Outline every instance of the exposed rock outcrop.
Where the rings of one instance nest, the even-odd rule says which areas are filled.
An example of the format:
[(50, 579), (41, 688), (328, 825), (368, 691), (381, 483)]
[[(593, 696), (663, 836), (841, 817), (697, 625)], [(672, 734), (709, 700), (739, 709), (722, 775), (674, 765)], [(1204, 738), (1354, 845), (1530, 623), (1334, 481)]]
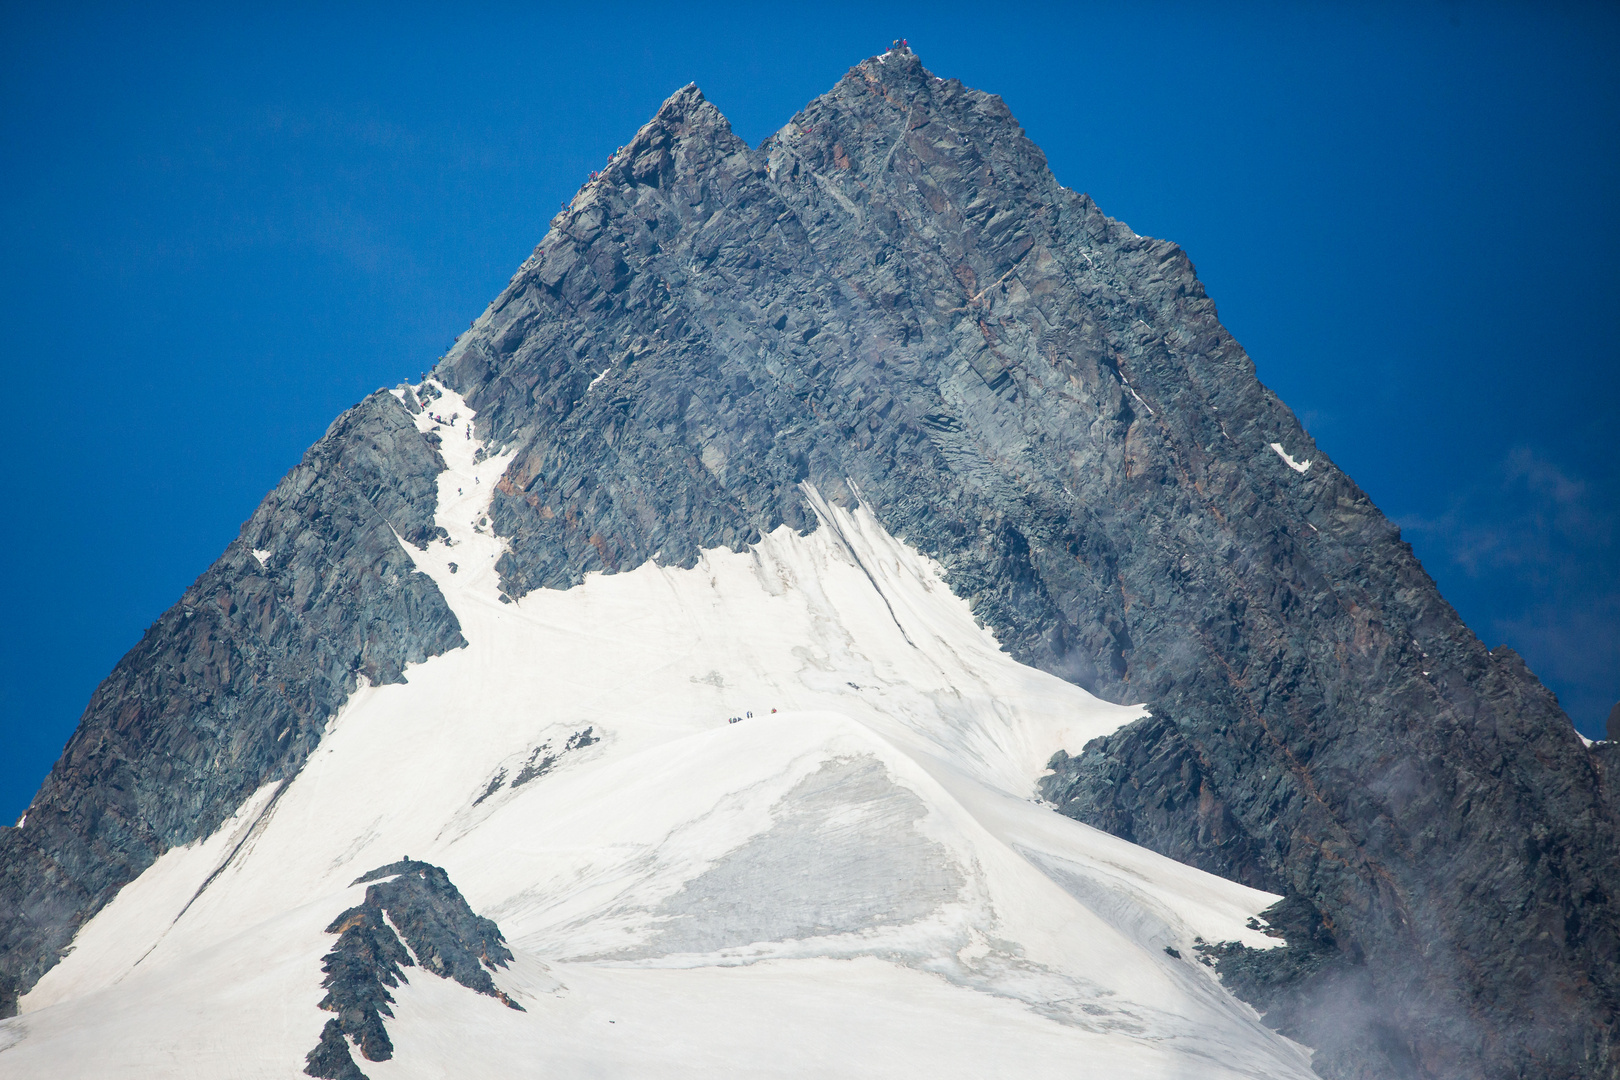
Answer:
[(372, 882), (362, 903), (341, 913), (326, 930), (340, 937), (323, 961), (325, 995), (319, 1006), (338, 1015), (324, 1026), (318, 1045), (306, 1056), (306, 1074), (326, 1080), (364, 1080), (365, 1075), (353, 1060), (350, 1042), (370, 1061), (391, 1060), (394, 1049), (382, 1018), (393, 1016), (390, 989), (408, 981), (403, 969), (417, 965), (522, 1012), (522, 1007), (496, 987), (490, 973), (508, 965), (513, 958), (495, 922), (475, 914), (442, 868), (406, 858), (364, 874), (354, 884)]
[(1040, 781), (1040, 793), (1067, 815), (1161, 853), (1259, 889), (1286, 891), (1286, 886), (1272, 862), (1270, 849), (1245, 830), (1221, 799), (1206, 774), (1206, 766), (1170, 721), (1152, 717), (1130, 724), (1114, 735), (1090, 741), (1079, 758), (1058, 750), (1048, 765), (1054, 772)]

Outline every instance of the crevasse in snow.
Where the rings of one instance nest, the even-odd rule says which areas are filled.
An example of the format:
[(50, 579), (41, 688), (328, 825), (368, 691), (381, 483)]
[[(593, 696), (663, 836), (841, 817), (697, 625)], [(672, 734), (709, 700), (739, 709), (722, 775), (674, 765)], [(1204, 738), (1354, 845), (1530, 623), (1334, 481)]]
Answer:
[[(1033, 796), (1046, 759), (1141, 715), (1013, 661), (946, 586), (939, 566), (888, 533), (864, 509), (846, 510), (807, 490), (822, 525), (804, 537), (782, 527), (746, 552), (710, 551), (692, 569), (647, 566), (503, 603), (495, 565), (505, 546), (487, 524), (489, 493), (510, 460), (463, 436), (443, 438), (438, 520), (450, 539), (409, 553), (454, 608), (469, 646), (409, 669), (406, 684), (358, 689), (297, 778), (261, 790), (207, 841), (167, 853), (80, 931), (72, 952), (23, 999), (21, 1017), (0, 1024), (7, 1077), (297, 1076), (328, 1015), (317, 1009), (328, 922), (362, 895), (356, 876), (407, 855), (443, 866), (477, 912), (497, 920), (518, 959), (495, 980), (526, 1012), (422, 973), (396, 991), (392, 1061), (356, 1061), (372, 1079), (539, 1071), (551, 1076), (984, 1076), (1064, 1069), (1069, 1075), (1308, 1076), (1308, 1053), (1269, 1031), (1192, 958), (1195, 938), (1275, 944), (1245, 924), (1276, 898), (1178, 864), (1057, 815)], [(433, 412), (471, 417), (469, 406), (447, 389)]]

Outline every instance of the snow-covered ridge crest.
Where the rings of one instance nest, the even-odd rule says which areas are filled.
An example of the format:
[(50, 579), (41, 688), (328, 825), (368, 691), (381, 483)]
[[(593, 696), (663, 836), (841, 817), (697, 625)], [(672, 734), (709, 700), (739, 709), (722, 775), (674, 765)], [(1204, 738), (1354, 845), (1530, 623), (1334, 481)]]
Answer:
[(317, 1009), (327, 925), (362, 895), (356, 876), (407, 856), (444, 867), (476, 913), (496, 920), (516, 958), (495, 982), (527, 1011), (501, 1009), (458, 984), (421, 977), (397, 989), (393, 1061), (361, 1064), (371, 1078), (543, 1069), (552, 1075), (685, 1075), (695, 1061), (717, 1074), (768, 1072), (792, 1061), (795, 1074), (987, 1076), (1082, 1059), (1104, 1074), (1306, 1076), (1306, 1054), (1268, 1030), (1191, 958), (1195, 938), (1274, 944), (1244, 924), (1275, 898), (1195, 871), (1059, 816), (1033, 798), (1046, 758), (1141, 715), (1013, 661), (945, 584), (940, 566), (889, 534), (864, 507), (849, 511), (805, 490), (823, 525), (806, 536), (782, 527), (745, 552), (707, 551), (692, 569), (645, 565), (504, 602), (495, 565), (506, 546), (488, 527), (489, 493), (511, 459), (479, 444), (465, 400), (441, 387), (416, 422), (442, 440), (437, 521), (447, 538), (406, 552), (445, 594), (469, 645), (409, 668), (407, 683), (359, 688), (294, 781), (258, 795), (208, 841), (167, 853), (80, 932), (74, 951), (23, 1000), (24, 1015), (0, 1029), (27, 1035), (4, 1053), (7, 1076), (171, 1076), (178, 1059), (195, 1075), (296, 1076), (329, 1015)]

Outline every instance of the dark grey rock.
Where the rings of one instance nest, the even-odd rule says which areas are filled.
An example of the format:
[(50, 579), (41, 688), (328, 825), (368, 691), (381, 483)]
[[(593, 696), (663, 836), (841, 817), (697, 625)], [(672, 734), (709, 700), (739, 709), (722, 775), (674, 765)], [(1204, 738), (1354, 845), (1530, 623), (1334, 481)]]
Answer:
[(1412, 1056), (1408, 1038), (1385, 1022), (1387, 1014), (1375, 997), (1377, 982), (1369, 976), (1362, 955), (1342, 949), (1317, 908), (1301, 896), (1291, 894), (1261, 914), (1267, 924), (1249, 924), (1285, 941), (1281, 948), (1253, 949), (1236, 942), (1196, 944), (1201, 961), (1217, 968), (1224, 985), (1260, 1010), (1267, 1023), (1286, 1035), (1296, 1036), (1307, 1031), (1313, 1036), (1318, 1053), (1334, 1060), (1355, 1060), (1365, 1072), (1387, 1076), (1420, 1075), (1424, 1066)]
[(338, 1014), (326, 1024), (317, 1046), (306, 1055), (306, 1074), (331, 1080), (354, 1080), (365, 1076), (354, 1063), (349, 1044), (351, 1039), (369, 1061), (390, 1060), (394, 1049), (382, 1018), (393, 1016), (390, 989), (408, 981), (402, 969), (417, 965), (521, 1011), (522, 1007), (495, 986), (489, 972), (507, 966), (513, 958), (496, 924), (472, 911), (442, 868), (407, 858), (359, 877), (353, 884), (372, 882), (362, 903), (341, 913), (326, 930), (339, 939), (323, 959), (325, 996), (318, 1007)]
[[(551, 741), (547, 740), (532, 748), (511, 779), (510, 787), (514, 789), (549, 773), (566, 754), (596, 744), (602, 740), (592, 735), (594, 727), (586, 727), (569, 735), (560, 746), (553, 746)], [(472, 802), (475, 807), (500, 790), (507, 778), (509, 770), (500, 766), (490, 778), (483, 792)]]
[(325, 1024), (317, 1047), (306, 1056), (305, 1074), (327, 1080), (370, 1080), (355, 1063), (340, 1021), (332, 1018)]
[(1245, 830), (1222, 801), (1193, 750), (1170, 721), (1154, 717), (1133, 723), (1111, 736), (1092, 740), (1078, 758), (1059, 750), (1048, 765), (1055, 771), (1038, 784), (1042, 796), (1058, 805), (1063, 813), (1133, 842), (1255, 888), (1278, 891), (1287, 889), (1266, 846)]
[[(435, 536), (436, 478), (444, 464), (395, 397), (379, 392), (344, 414), (263, 502), (225, 553), (142, 638), (97, 690), (67, 748), (29, 807), (23, 828), (0, 828), (0, 1016), (14, 1013), (16, 998), (54, 964), (80, 925), (166, 849), (208, 835), (263, 784), (295, 774), (361, 675), (375, 684), (402, 682), (404, 666), (464, 644), (457, 621), (429, 577), (416, 572), (394, 535), (421, 546)], [(262, 566), (253, 550), (272, 552)]]

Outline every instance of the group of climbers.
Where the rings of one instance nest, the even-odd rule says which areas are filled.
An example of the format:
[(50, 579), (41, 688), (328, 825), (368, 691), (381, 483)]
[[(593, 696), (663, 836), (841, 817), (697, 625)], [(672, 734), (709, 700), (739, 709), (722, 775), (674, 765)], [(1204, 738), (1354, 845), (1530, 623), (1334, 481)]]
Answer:
[[(745, 719), (754, 717), (752, 711), (746, 711), (744, 716), (735, 716), (728, 718), (728, 724), (735, 724), (740, 722)], [(773, 708), (769, 711), (773, 714), (777, 713), (777, 709)]]
[[(591, 171), (589, 175), (589, 180), (594, 181), (604, 175), (608, 167), (612, 165), (614, 161), (623, 151), (625, 147), (619, 146), (614, 153), (609, 154), (603, 167), (601, 170)], [(567, 210), (567, 205), (563, 204), (563, 209)]]

